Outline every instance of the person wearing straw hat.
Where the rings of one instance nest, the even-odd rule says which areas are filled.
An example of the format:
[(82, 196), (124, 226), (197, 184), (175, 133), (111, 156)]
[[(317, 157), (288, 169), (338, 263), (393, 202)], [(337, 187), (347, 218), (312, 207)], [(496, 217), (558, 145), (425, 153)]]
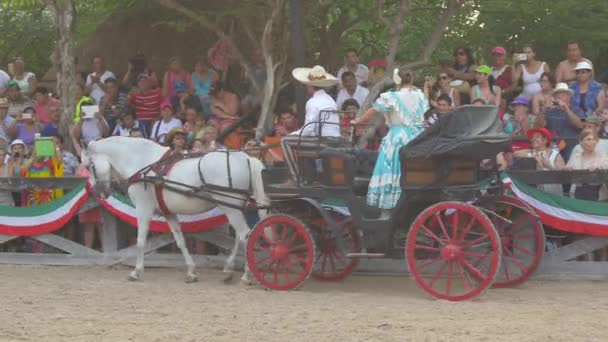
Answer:
[[(336, 103), (334, 99), (326, 93), (324, 89), (332, 87), (339, 83), (339, 79), (332, 75), (326, 72), (324, 68), (320, 66), (315, 66), (312, 68), (295, 68), (292, 72), (293, 77), (299, 82), (305, 85), (308, 93), (311, 97), (306, 104), (306, 111), (305, 122), (301, 129), (297, 130), (282, 138), (281, 143), (286, 163), (294, 180), (298, 180), (298, 169), (296, 165), (297, 160), (293, 152), (292, 146), (296, 146), (300, 149), (305, 148), (316, 148), (326, 146), (331, 143), (337, 144), (341, 140), (339, 120), (339, 116)], [(287, 182), (286, 185), (294, 185), (294, 182)]]
[(188, 153), (186, 142), (186, 138), (187, 134), (182, 127), (172, 128), (168, 133), (165, 138), (165, 144), (171, 148), (173, 153), (184, 154)]
[(429, 108), (428, 100), (421, 90), (413, 86), (414, 78), (413, 73), (409, 70), (401, 68), (394, 71), (393, 77), (397, 90), (385, 92), (377, 99), (372, 108), (357, 119), (350, 122), (354, 124), (358, 124), (370, 119), (380, 113), (384, 114), (387, 124), (390, 128), (388, 133), (383, 139), (379, 151), (379, 155), (370, 181), (366, 204), (382, 209), (382, 219), (388, 219), (401, 194), (400, 180), (401, 174), (401, 166), (399, 156), (399, 150), (424, 130), (424, 114)]

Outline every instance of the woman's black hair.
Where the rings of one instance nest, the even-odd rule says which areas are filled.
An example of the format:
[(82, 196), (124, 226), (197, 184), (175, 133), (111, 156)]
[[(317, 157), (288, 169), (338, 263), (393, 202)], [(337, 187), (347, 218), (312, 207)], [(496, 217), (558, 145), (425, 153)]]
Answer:
[(353, 99), (347, 99), (347, 100), (343, 102), (341, 109), (343, 111), (345, 111), (348, 106), (355, 106), (358, 110), (360, 107), (360, 106), (357, 100)]
[[(465, 54), (467, 57), (467, 68), (475, 64), (475, 62), (472, 49), (463, 47), (457, 47), (453, 52), (454, 57), (456, 57), (457, 53), (457, 52), (461, 50), (465, 52)], [(458, 67), (457, 63), (455, 60), (454, 65), (456, 67)]]

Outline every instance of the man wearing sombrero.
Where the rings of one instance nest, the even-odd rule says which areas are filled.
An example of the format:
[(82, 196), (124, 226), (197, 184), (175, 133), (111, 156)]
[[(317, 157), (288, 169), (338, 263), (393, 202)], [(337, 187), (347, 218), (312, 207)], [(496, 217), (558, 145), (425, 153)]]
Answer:
[[(312, 148), (326, 145), (330, 141), (339, 141), (340, 135), (339, 116), (337, 112), (337, 105), (333, 98), (326, 93), (324, 89), (337, 85), (339, 81), (336, 77), (326, 72), (324, 68), (320, 66), (316, 66), (312, 68), (297, 68), (292, 71), (292, 74), (295, 79), (306, 86), (307, 94), (312, 97), (306, 102), (306, 111), (305, 122), (302, 128), (281, 139), (281, 144), (285, 157), (286, 163), (294, 180), (298, 180), (298, 168), (295, 166), (297, 161), (292, 150), (293, 145), (299, 148)], [(290, 186), (294, 183), (288, 182)]]

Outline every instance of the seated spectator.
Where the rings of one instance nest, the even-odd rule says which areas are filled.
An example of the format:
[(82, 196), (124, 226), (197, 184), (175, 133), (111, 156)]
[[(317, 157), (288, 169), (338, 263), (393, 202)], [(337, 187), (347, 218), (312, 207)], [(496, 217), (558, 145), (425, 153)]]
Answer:
[(541, 91), (535, 95), (532, 99), (532, 113), (535, 115), (539, 115), (539, 113), (544, 112), (547, 108), (551, 107), (553, 100), (553, 90), (555, 87), (555, 82), (553, 77), (550, 73), (546, 72), (541, 75), (540, 83), (541, 87)]
[(146, 56), (142, 54), (137, 54), (132, 58), (128, 61), (128, 65), (127, 72), (123, 77), (122, 84), (126, 89), (130, 89), (138, 86), (140, 76), (146, 76), (150, 85), (151, 89), (157, 89), (159, 85), (158, 77), (153, 69), (148, 65)]
[(454, 80), (450, 83), (460, 92), (460, 105), (470, 103), (470, 82), (475, 81), (475, 70), (476, 68), (472, 50), (468, 48), (459, 47), (454, 50), (454, 61), (452, 65), (450, 62), (441, 62), (441, 68), (442, 72), (446, 73)]
[[(506, 113), (503, 120), (504, 132), (514, 137), (527, 137), (527, 130), (534, 128), (536, 125), (536, 116), (529, 112), (529, 102), (527, 98), (522, 96), (519, 96), (510, 103), (510, 107), (513, 113)], [(514, 151), (521, 148), (521, 146), (517, 147), (513, 146)]]
[[(31, 158), (26, 163), (22, 169), (21, 177), (33, 178), (58, 177), (63, 177), (64, 166), (60, 149), (56, 147), (56, 154), (53, 158), (39, 157), (35, 156), (37, 151), (33, 150)], [(63, 190), (61, 189), (35, 188), (35, 189), (25, 191), (22, 200), (22, 206), (34, 206), (50, 202), (63, 196)]]
[(11, 139), (18, 139), (24, 142), (28, 147), (32, 147), (34, 143), (35, 134), (41, 132), (41, 127), (38, 121), (36, 113), (34, 109), (30, 107), (25, 109), (23, 113), (17, 118), (19, 119), (13, 121), (10, 127), (8, 127), (8, 133)]
[(60, 134), (60, 129), (62, 114), (61, 107), (58, 103), (52, 105), (48, 107), (48, 110), (50, 118), (50, 122), (42, 127), (41, 136), (46, 137), (50, 137), (55, 136)]
[(185, 87), (185, 92), (192, 94), (194, 90), (191, 74), (184, 70), (182, 66), (180, 58), (176, 57), (172, 57), (169, 61), (169, 68), (165, 73), (163, 79), (162, 94), (165, 100), (170, 101), (178, 94), (175, 88), (177, 82), (182, 82)]
[(175, 83), (175, 89), (176, 95), (171, 99), (171, 103), (173, 107), (178, 118), (183, 119), (185, 114), (185, 110), (189, 107), (195, 108), (198, 112), (202, 112), (202, 106), (198, 97), (187, 92), (186, 83), (180, 81)]
[(75, 176), (77, 167), (78, 169), (79, 163), (78, 158), (72, 153), (66, 150), (65, 149), (64, 138), (60, 134), (53, 136), (54, 142), (63, 163), (63, 176)]
[(188, 153), (186, 138), (186, 132), (180, 127), (178, 128), (174, 128), (166, 135), (165, 144), (171, 148), (173, 153), (184, 154)]
[[(600, 116), (596, 115), (591, 115), (586, 118), (582, 119), (582, 129), (590, 129), (599, 134), (600, 130), (602, 127), (602, 120)], [(600, 154), (606, 156), (608, 159), (608, 140), (604, 139), (599, 139), (596, 149)], [(582, 148), (583, 147), (579, 144), (574, 147), (571, 154), (572, 156), (577, 155), (583, 152)]]
[(35, 73), (25, 71), (25, 65), (24, 61), (21, 57), (17, 57), (14, 63), (14, 75), (12, 75), (12, 80), (16, 82), (21, 90), (24, 94), (29, 94), (33, 92), (33, 90), (37, 88), (37, 81)]
[(28, 152), (27, 147), (24, 142), (16, 138), (10, 145), (10, 153), (8, 161), (9, 171), (9, 175), (13, 177), (19, 177), (22, 172), (22, 168), (28, 158)]
[(441, 94), (435, 101), (435, 108), (431, 109), (425, 113), (424, 118), (423, 124), (426, 130), (437, 122), (443, 114), (448, 113), (452, 108), (452, 104), (450, 96), (447, 94)]
[[(98, 140), (109, 136), (110, 130), (108, 124), (103, 116), (100, 112), (97, 112), (93, 118), (86, 118), (82, 117), (78, 124), (74, 128), (71, 135), (74, 148), (75, 148), (77, 155), (81, 155), (81, 150), (83, 146), (87, 146), (90, 142)], [(80, 116), (84, 116), (83, 112)]]
[[(572, 92), (565, 83), (558, 83), (553, 92), (554, 100), (551, 107), (548, 107), (545, 112), (541, 112), (537, 119), (537, 127), (545, 127), (555, 136), (561, 138), (572, 138), (577, 136), (579, 131), (582, 127), (582, 123), (581, 119), (583, 116), (579, 109), (570, 107)], [(562, 155), (567, 161), (574, 146), (574, 144), (565, 144), (562, 150)]]
[(354, 73), (350, 71), (347, 71), (342, 74), (341, 78), (343, 87), (338, 93), (336, 101), (337, 107), (341, 108), (344, 102), (349, 99), (353, 99), (356, 100), (359, 106), (363, 105), (369, 93), (368, 89), (358, 84)]
[(130, 110), (121, 117), (119, 122), (114, 129), (112, 133), (113, 136), (131, 136), (131, 130), (136, 129), (141, 129), (139, 122), (135, 118), (135, 114), (133, 110)]
[(45, 125), (51, 122), (49, 111), (50, 106), (60, 106), (60, 101), (50, 96), (49, 91), (46, 87), (39, 87), (35, 89), (34, 93), (36, 101), (34, 108), (40, 122)]
[(161, 119), (155, 122), (152, 128), (152, 132), (149, 138), (161, 143), (165, 143), (165, 136), (174, 128), (178, 128), (182, 127), (182, 121), (174, 117), (173, 108), (169, 102), (165, 101), (161, 105)]
[[(557, 149), (552, 148), (552, 137), (550, 132), (545, 128), (540, 128), (536, 129), (531, 129), (526, 132), (530, 143), (530, 148), (517, 150), (513, 153), (515, 158), (534, 158), (536, 161), (536, 166), (538, 170), (562, 170), (566, 165), (564, 160)], [(539, 189), (551, 193), (561, 195), (562, 193), (562, 184), (544, 184), (539, 186)]]
[(137, 86), (131, 94), (130, 100), (130, 104), (134, 107), (137, 120), (141, 124), (145, 134), (149, 136), (153, 123), (160, 118), (160, 105), (163, 100), (160, 88), (154, 88), (152, 80), (147, 74), (140, 74), (137, 79)]
[(9, 104), (8, 112), (11, 117), (15, 118), (19, 116), (23, 112), (25, 108), (34, 107), (35, 103), (21, 92), (18, 82), (14, 81), (8, 82), (7, 92), (8, 106)]
[(300, 126), (296, 117), (292, 110), (290, 108), (286, 108), (281, 110), (278, 116), (278, 121), (276, 125), (274, 130), (273, 135), (278, 136), (286, 136), (300, 128)]
[(601, 125), (599, 130), (598, 135), (601, 139), (608, 139), (608, 108), (605, 108), (600, 111)]
[(185, 113), (183, 128), (186, 133), (187, 137), (187, 144), (191, 145), (194, 139), (199, 135), (205, 134), (199, 132), (204, 131), (204, 121), (202, 113), (197, 112), (195, 108), (187, 107)]
[[(358, 101), (354, 99), (347, 99), (339, 108), (342, 112), (340, 115), (340, 132), (343, 139), (350, 142), (354, 141), (357, 131), (353, 130), (356, 128), (351, 125), (351, 121), (355, 119), (360, 108)], [(357, 126), (359, 133), (362, 130), (362, 126)]]
[(506, 63), (506, 54), (507, 52), (505, 48), (500, 46), (497, 46), (491, 50), (493, 60), (492, 71), (492, 76), (493, 76), (495, 85), (501, 88), (502, 91), (508, 90), (512, 85), (512, 78), (513, 70), (512, 66)]
[(239, 110), (239, 99), (236, 94), (224, 88), (223, 84), (221, 82), (217, 82), (214, 86), (211, 93), (212, 99), (212, 106), (211, 110), (212, 114), (212, 120), (219, 122), (222, 127), (224, 127), (234, 122), (238, 118)]
[(99, 109), (109, 126), (110, 130), (113, 130), (117, 123), (118, 119), (124, 115), (127, 111), (128, 99), (127, 94), (121, 91), (120, 92), (118, 80), (114, 78), (108, 78), (104, 83), (105, 95), (101, 99)]
[(365, 86), (369, 76), (369, 69), (364, 65), (359, 63), (359, 59), (357, 50), (353, 48), (348, 48), (345, 53), (345, 65), (338, 70), (337, 77), (338, 79), (342, 79), (343, 74), (348, 71), (352, 73), (356, 78), (357, 84)]
[(5, 93), (8, 86), (8, 84), (10, 81), (10, 75), (6, 72), (4, 70), (0, 69), (0, 96), (4, 96)]
[(191, 151), (190, 149), (190, 153), (203, 153), (205, 149), (205, 144), (203, 140), (198, 138), (193, 141)]
[(583, 117), (585, 117), (595, 112), (598, 108), (598, 99), (603, 86), (592, 78), (593, 67), (589, 62), (583, 61), (584, 62), (579, 62), (575, 68), (576, 77), (576, 81), (570, 84), (570, 90), (572, 88), (571, 107), (579, 109)]
[(105, 94), (105, 81), (110, 78), (116, 79), (116, 76), (111, 71), (107, 70), (105, 66), (104, 59), (100, 56), (95, 56), (92, 61), (93, 63), (93, 72), (87, 76), (85, 85), (88, 93), (90, 97), (94, 100), (95, 104), (100, 105), (102, 100), (102, 98)]
[(500, 87), (494, 85), (494, 80), (492, 74), (492, 69), (486, 65), (480, 65), (475, 70), (475, 77), (477, 84), (471, 90), (471, 97), (472, 101), (479, 99), (484, 99), (485, 102), (490, 105), (499, 106), (501, 105), (501, 95), (502, 91)]
[(207, 153), (223, 149), (226, 148), (220, 144), (216, 142), (218, 135), (218, 128), (214, 125), (207, 125), (205, 128), (205, 134), (203, 140), (203, 153)]
[[(0, 177), (7, 177), (12, 176), (10, 172), (10, 168), (8, 164), (4, 162), (7, 158), (7, 153), (4, 148), (0, 148)], [(13, 196), (11, 192), (6, 190), (0, 190), (0, 206), (14, 206), (15, 204)]]
[(0, 98), (0, 140), (2, 140), (4, 146), (8, 145), (10, 140), (10, 136), (8, 133), (8, 129), (12, 124), (15, 119), (8, 114), (9, 106), (9, 101), (5, 98)]
[[(440, 96), (445, 94), (450, 98), (450, 102), (452, 105), (452, 107), (460, 107), (460, 93), (456, 90), (450, 86), (451, 79), (447, 73), (443, 72), (438, 75), (437, 81), (432, 78), (425, 82), (425, 92), (427, 93), (430, 100), (430, 104), (433, 108), (437, 108), (437, 101)], [(436, 89), (432, 90), (434, 86)]]
[[(584, 129), (580, 135), (580, 144), (582, 148), (582, 153), (573, 155), (568, 162), (567, 166), (569, 169), (580, 170), (588, 170), (593, 171), (608, 168), (608, 159), (596, 149), (599, 139), (596, 132), (591, 129)], [(599, 198), (599, 194), (602, 184), (577, 184), (574, 193), (575, 198), (584, 200), (597, 201)]]
[(130, 130), (129, 138), (130, 137), (145, 138), (144, 132), (140, 129), (138, 128), (134, 128)]
[(192, 79), (194, 87), (194, 94), (198, 96), (203, 108), (203, 112), (208, 113), (210, 112), (211, 104), (210, 94), (211, 92), (212, 84), (218, 81), (219, 77), (217, 73), (212, 69), (208, 65), (204, 58), (199, 58), (196, 63), (194, 67), (194, 71), (192, 74)]

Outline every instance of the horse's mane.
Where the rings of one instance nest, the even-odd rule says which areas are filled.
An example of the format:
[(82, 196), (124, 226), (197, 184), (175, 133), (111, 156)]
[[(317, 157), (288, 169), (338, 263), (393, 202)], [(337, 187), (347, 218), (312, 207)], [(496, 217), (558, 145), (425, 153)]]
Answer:
[(151, 140), (143, 138), (134, 137), (112, 136), (104, 139), (92, 142), (88, 145), (88, 149), (94, 152), (101, 153), (107, 152), (107, 147), (114, 146), (118, 145), (125, 149), (129, 149), (129, 147), (142, 146), (147, 146), (163, 147), (155, 142)]

